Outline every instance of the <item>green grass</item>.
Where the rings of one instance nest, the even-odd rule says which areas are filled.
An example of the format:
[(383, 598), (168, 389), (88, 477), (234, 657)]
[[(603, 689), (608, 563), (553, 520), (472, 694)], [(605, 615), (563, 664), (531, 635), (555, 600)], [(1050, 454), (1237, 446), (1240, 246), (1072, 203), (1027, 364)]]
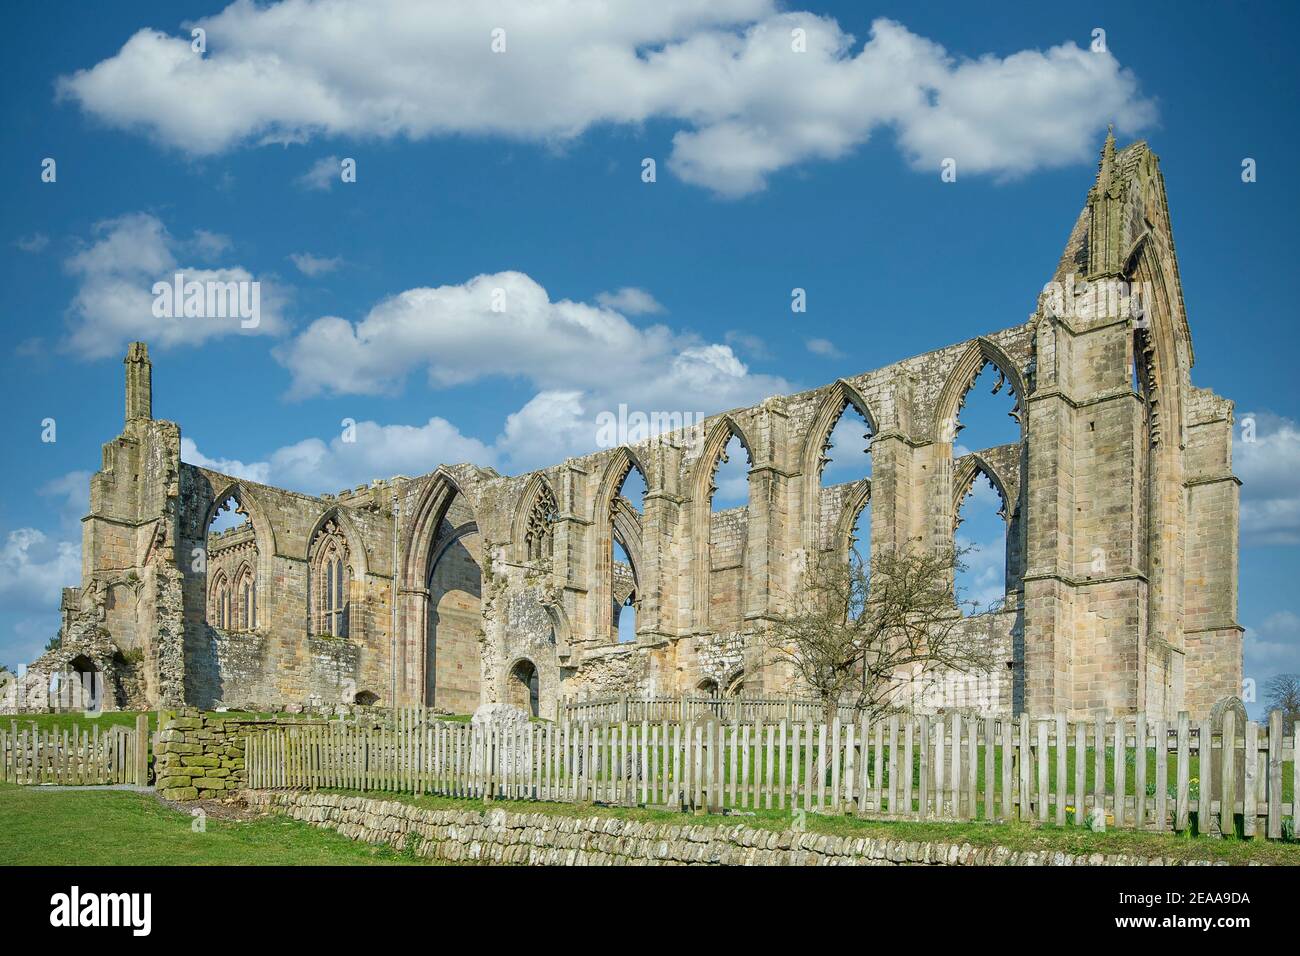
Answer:
[(279, 816), (267, 816), (244, 822), (206, 819), (206, 832), (192, 833), (192, 817), (159, 803), (152, 794), (124, 791), (43, 792), (40, 788), (0, 784), (0, 865), (101, 866), (148, 865), (408, 865), (428, 862), (390, 848), (356, 843), (333, 832)]
[[(902, 839), (912, 841), (937, 841), (986, 847), (999, 846), (1018, 851), (1058, 850), (1075, 854), (1124, 854), (1171, 859), (1224, 861), (1235, 864), (1257, 863), (1300, 866), (1300, 843), (1282, 843), (1264, 840), (1221, 839), (1173, 834), (1110, 830), (1099, 834), (1083, 828), (983, 823), (932, 823), (864, 820), (851, 816), (833, 816), (811, 813), (805, 817), (808, 830), (847, 837)], [(695, 815), (665, 809), (501, 800), (485, 801), (426, 796), (329, 791), (377, 799), (389, 799), (431, 809), (471, 810), (502, 809), (514, 812), (585, 818), (594, 816), (683, 825), (709, 824), (742, 825), (771, 830), (791, 829), (793, 815), (787, 810), (757, 810), (750, 814)]]

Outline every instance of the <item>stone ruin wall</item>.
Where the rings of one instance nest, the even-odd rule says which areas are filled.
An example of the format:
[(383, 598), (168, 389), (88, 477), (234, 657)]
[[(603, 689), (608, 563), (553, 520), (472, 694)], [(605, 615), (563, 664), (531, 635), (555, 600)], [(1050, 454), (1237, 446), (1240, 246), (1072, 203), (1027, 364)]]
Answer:
[[(872, 549), (952, 544), (956, 509), (978, 471), (987, 475), (1004, 499), (1008, 534), (1005, 608), (983, 622), (1001, 663), (990, 675), (950, 675), (912, 695), (915, 706), (1079, 714), (1192, 711), (1194, 717), (1241, 687), (1241, 629), (1236, 621), (1237, 481), (1231, 472), (1232, 403), (1190, 383), (1192, 355), (1158, 164), (1143, 143), (1115, 153), (1110, 144), (1054, 279), (1074, 283), (1063, 304), (1041, 296), (1028, 322), (829, 384), (707, 418), (702, 425), (511, 477), (466, 463), (325, 496), (309, 496), (240, 480), (179, 461), (180, 427), (152, 418), (148, 352), (138, 343), (127, 356), (127, 422), (94, 478), (84, 540), (82, 585), (66, 601), (64, 640), (94, 632), (139, 655), (139, 682), (150, 704), (241, 707), (337, 703), (362, 694), (381, 703), (421, 703), (456, 712), (519, 697), (518, 673), (534, 667), (541, 713), (553, 714), (564, 696), (689, 693), (707, 682), (752, 693), (788, 693), (788, 678), (765, 659), (757, 635), (798, 581), (799, 570), (819, 554), (844, 555), (857, 510), (870, 501)], [(258, 587), (258, 627), (236, 631), (214, 628), (208, 610), (210, 564), (196, 566), (216, 506), (233, 495), (249, 518), (243, 554), (254, 554)], [(991, 363), (1007, 382), (1021, 427), (1021, 441), (952, 458), (952, 428), (975, 376)], [(312, 545), (328, 526), (337, 528), (348, 549), (347, 636), (316, 634), (311, 613)], [(870, 423), (871, 477), (823, 489), (819, 475), (825, 437), (849, 405)], [(749, 505), (711, 514), (708, 497), (718, 458), (731, 436), (739, 437), (749, 458)], [(1115, 277), (1150, 283), (1144, 317), (1090, 311), (1089, 287)], [(637, 641), (618, 644), (616, 605), (634, 592)], [(617, 491), (634, 466), (645, 476), (647, 495), (639, 513)], [(631, 563), (618, 569), (609, 556), (616, 535)]]

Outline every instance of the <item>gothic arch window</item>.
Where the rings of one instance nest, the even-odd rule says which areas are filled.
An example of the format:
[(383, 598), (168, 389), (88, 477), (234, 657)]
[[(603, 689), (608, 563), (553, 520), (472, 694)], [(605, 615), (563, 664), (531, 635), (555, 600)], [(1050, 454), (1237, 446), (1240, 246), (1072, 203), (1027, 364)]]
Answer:
[(524, 531), (524, 550), (526, 560), (531, 562), (548, 561), (552, 558), (554, 545), (554, 529), (559, 516), (558, 504), (554, 495), (546, 481), (538, 481), (527, 514)]
[(244, 563), (237, 573), (233, 590), (233, 599), (235, 606), (234, 629), (245, 631), (255, 630), (257, 626), (257, 594), (256, 575), (250, 564)]
[(208, 617), (211, 624), (221, 630), (233, 629), (230, 585), (224, 570), (219, 569), (213, 577), (209, 595)]
[[(693, 483), (692, 527), (691, 610), (694, 626), (700, 628), (724, 628), (738, 626), (746, 613), (745, 574), (749, 519), (750, 470), (753, 464), (751, 447), (738, 427), (729, 419), (724, 418), (713, 425), (697, 462)], [(712, 595), (720, 592), (728, 596), (721, 602), (712, 601)]]
[(640, 569), (637, 564), (640, 551), (640, 534), (646, 488), (646, 481), (640, 466), (630, 459), (622, 463), (623, 472), (609, 498), (609, 561), (607, 585), (611, 596), (611, 636), (621, 643), (634, 642), (637, 635), (637, 616), (640, 600)]
[(349, 624), (351, 573), (348, 542), (337, 521), (329, 518), (320, 528), (313, 543), (310, 563), (311, 573), (312, 616), (314, 633), (342, 637), (348, 636)]
[(973, 344), (955, 366), (940, 395), (936, 422), (937, 440), (952, 443), (954, 457), (966, 453), (1021, 441), (1024, 436), (1024, 387), (1020, 375), (1005, 354), (990, 342), (980, 339)]
[(747, 465), (752, 465), (752, 456), (738, 432), (733, 431), (722, 449), (712, 463), (707, 493), (709, 500), (710, 511), (714, 513), (748, 505), (749, 470)]
[(255, 629), (258, 614), (256, 580), (259, 555), (258, 538), (250, 513), (242, 501), (243, 490), (232, 488), (214, 508), (208, 520), (205, 536), (204, 560), (208, 583), (207, 620), (210, 625), (228, 633)]
[(1005, 601), (1008, 590), (1010, 522), (1008, 504), (1002, 487), (981, 462), (976, 462), (958, 488), (958, 500), (954, 512), (954, 540), (958, 549), (962, 551), (961, 565), (954, 574), (954, 596), (963, 613), (968, 614), (999, 606)]

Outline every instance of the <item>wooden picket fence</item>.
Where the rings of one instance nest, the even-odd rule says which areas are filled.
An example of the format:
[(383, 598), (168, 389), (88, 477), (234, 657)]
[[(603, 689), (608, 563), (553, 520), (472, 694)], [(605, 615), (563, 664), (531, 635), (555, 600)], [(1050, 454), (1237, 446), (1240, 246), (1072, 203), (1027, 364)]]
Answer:
[(129, 784), (142, 786), (148, 784), (148, 765), (150, 741), (147, 714), (137, 717), (135, 729), (116, 725), (102, 732), (96, 724), (89, 730), (75, 726), (70, 730), (20, 729), (17, 721), (11, 722), (8, 729), (0, 728), (0, 781), (22, 785), (52, 784), (70, 786)]
[(1285, 737), (1279, 712), (1264, 726), (1249, 721), (1239, 730), (1229, 713), (1218, 732), (1206, 722), (1149, 720), (1144, 716), (1104, 720), (893, 715), (879, 720), (826, 724), (785, 720), (747, 724), (706, 719), (686, 722), (537, 722), (513, 729), (435, 720), (411, 710), (387, 728), (342, 723), (267, 728), (250, 735), (247, 751), (248, 785), (255, 788), (320, 788), (465, 797), (674, 806), (711, 810), (799, 809), (886, 819), (1019, 821), (1087, 825), (1094, 810), (1105, 815), (1107, 827), (1209, 832), (1282, 837), (1286, 817), (1295, 818), (1300, 776), (1295, 744), (1299, 724)]
[[(791, 722), (822, 721), (825, 714), (823, 705), (818, 700), (772, 696), (740, 695), (732, 697), (717, 697), (705, 695), (685, 695), (676, 697), (609, 697), (566, 700), (561, 703), (560, 719), (581, 722), (677, 722), (692, 721), (710, 717), (733, 723), (778, 722), (783, 719)], [(845, 724), (855, 721), (859, 713), (854, 707), (839, 707), (838, 717)]]

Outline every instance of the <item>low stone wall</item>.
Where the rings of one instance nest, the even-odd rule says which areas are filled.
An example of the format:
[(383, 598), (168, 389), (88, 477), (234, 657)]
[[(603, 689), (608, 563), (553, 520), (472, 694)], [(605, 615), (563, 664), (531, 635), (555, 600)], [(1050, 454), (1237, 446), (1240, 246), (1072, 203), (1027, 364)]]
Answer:
[[(1018, 852), (996, 847), (867, 838), (848, 838), (810, 832), (774, 831), (739, 825), (725, 826), (658, 823), (594, 816), (583, 818), (488, 809), (482, 811), (432, 810), (403, 803), (334, 794), (247, 790), (241, 794), (251, 808), (282, 814), (369, 844), (388, 844), (402, 851), (413, 843), (418, 856), (456, 862), (538, 865), (849, 865), (1048, 866), (1183, 865), (1181, 861), (1116, 854), (1074, 855), (1058, 851)], [(1186, 865), (1210, 865), (1204, 861)]]
[(154, 744), (156, 788), (162, 797), (172, 800), (184, 801), (225, 796), (227, 792), (241, 789), (245, 782), (244, 738), (250, 730), (276, 724), (272, 721), (224, 716), (220, 714), (206, 715), (195, 709), (186, 709), (171, 715), (161, 715), (160, 728)]

